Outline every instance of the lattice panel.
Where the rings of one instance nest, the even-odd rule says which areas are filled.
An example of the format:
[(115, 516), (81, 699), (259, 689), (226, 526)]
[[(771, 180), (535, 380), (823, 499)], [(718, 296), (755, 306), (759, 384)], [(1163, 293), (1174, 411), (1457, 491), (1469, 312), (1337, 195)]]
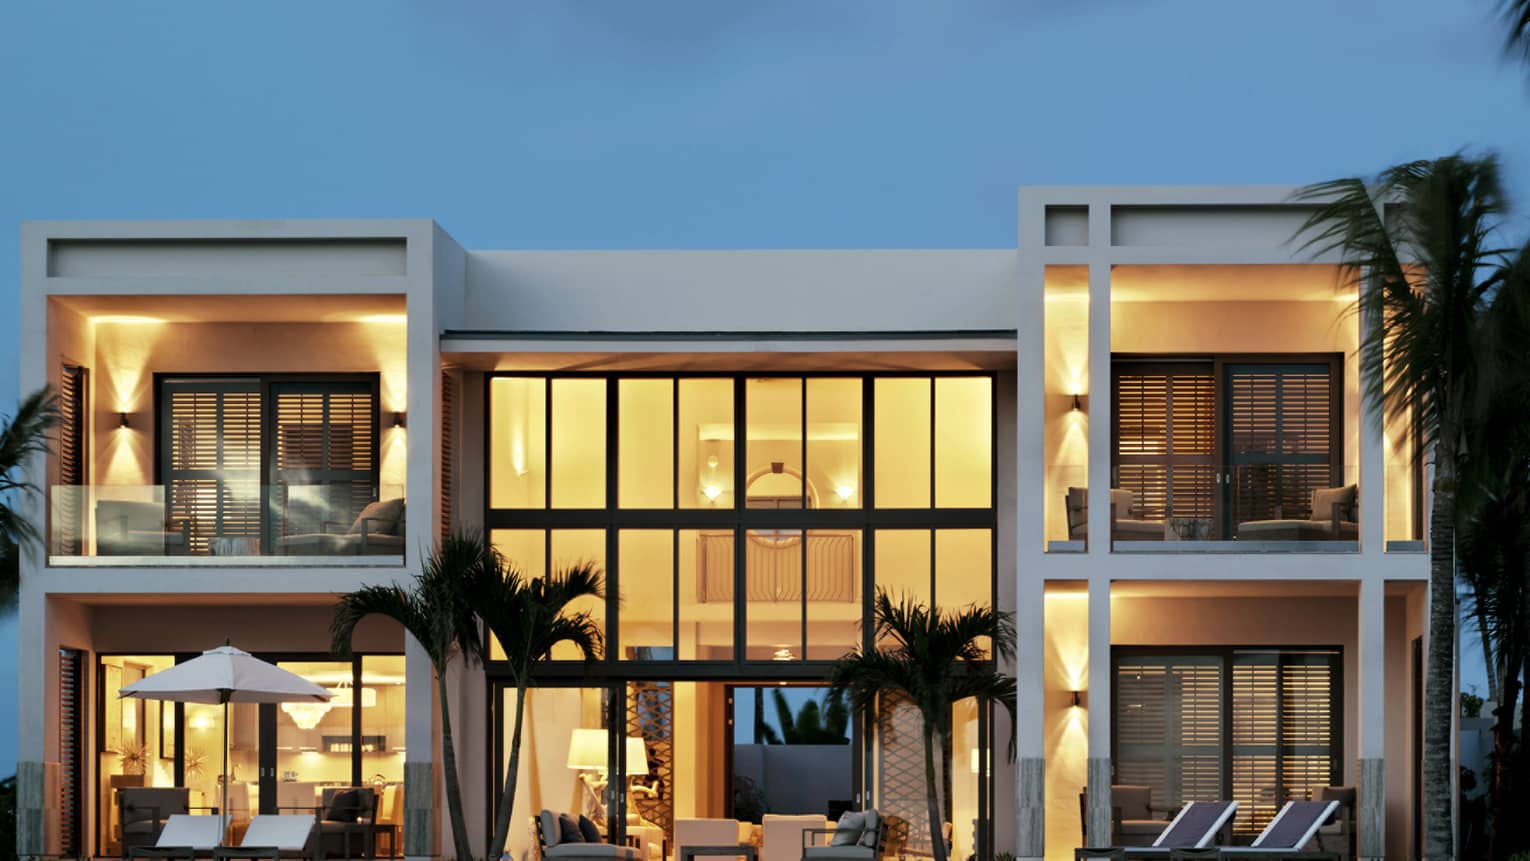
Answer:
[(644, 739), (649, 768), (648, 775), (628, 774), (633, 780), (656, 787), (655, 795), (634, 791), (628, 793), (628, 805), (645, 819), (663, 830), (668, 840), (673, 844), (674, 805), (674, 684), (669, 682), (632, 682), (628, 684), (627, 713), (628, 735)]
[(877, 809), (888, 818), (889, 825), (887, 857), (932, 857), (934, 853), (929, 822), (922, 742), (922, 719), (918, 710), (903, 695), (883, 694), (877, 717), (877, 734), (875, 754), (877, 765)]

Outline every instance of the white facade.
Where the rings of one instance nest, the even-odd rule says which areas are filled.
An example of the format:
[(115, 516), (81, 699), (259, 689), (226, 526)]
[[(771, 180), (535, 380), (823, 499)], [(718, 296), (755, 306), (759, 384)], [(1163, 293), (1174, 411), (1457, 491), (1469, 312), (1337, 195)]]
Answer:
[[(187, 651), (229, 635), (249, 649), (325, 651), (324, 609), (334, 594), (411, 575), (441, 524), (444, 482), (455, 525), (481, 526), (485, 508), (482, 374), (495, 371), (994, 371), (997, 390), (997, 596), (1018, 618), (1018, 761), (993, 790), (994, 847), (1027, 859), (1070, 857), (1079, 839), (1078, 790), (1088, 784), (1090, 833), (1110, 829), (1113, 645), (1343, 645), (1342, 783), (1359, 787), (1359, 857), (1414, 857), (1410, 642), (1425, 633), (1427, 560), (1416, 524), (1422, 513), (1396, 440), (1360, 408), (1356, 319), (1344, 315), (1332, 260), (1309, 260), (1290, 239), (1308, 211), (1287, 203), (1289, 188), (1022, 188), (1015, 249), (912, 251), (465, 251), (431, 221), (32, 222), (23, 229), (21, 390), (58, 383), (65, 363), (94, 366), (87, 486), (151, 481), (149, 443), (139, 444), (140, 468), (122, 467), (112, 421), (121, 412), (141, 434), (156, 420), (141, 380), (136, 401), (107, 377), (177, 373), (302, 372), (316, 343), (353, 351), (324, 369), (372, 369), (381, 375), (381, 415), (407, 414), (407, 440), (381, 456), (407, 498), (406, 549), (398, 558), (189, 557), (124, 560), (40, 552), (23, 560), (19, 736), (22, 852), (58, 847), (58, 649)], [(1342, 354), (1342, 476), (1358, 489), (1359, 540), (1132, 542), (1075, 540), (1061, 502), (1067, 487), (1113, 488), (1112, 354)], [(397, 630), (368, 630), (377, 647), (407, 654), (406, 850), (411, 859), (449, 852), (435, 759), (430, 663)], [(455, 730), (466, 787), (488, 781), (483, 681), (467, 673), (453, 679)], [(442, 474), (442, 370), (460, 383), (449, 476)], [(1112, 507), (1088, 507), (1086, 534), (1113, 534)], [(58, 484), (58, 464), (35, 464), (38, 484)], [(481, 830), (486, 809), (469, 802), (469, 829)]]

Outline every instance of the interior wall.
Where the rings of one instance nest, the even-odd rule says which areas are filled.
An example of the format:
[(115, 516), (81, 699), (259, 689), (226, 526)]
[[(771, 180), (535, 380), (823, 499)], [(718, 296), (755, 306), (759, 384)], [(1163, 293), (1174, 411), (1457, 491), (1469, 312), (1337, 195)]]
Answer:
[[(1044, 386), (1045, 407), (1044, 458), (1046, 479), (1045, 534), (1047, 540), (1068, 540), (1065, 499), (1068, 486), (1087, 486), (1089, 369), (1088, 342), (1089, 303), (1087, 294), (1047, 289), (1045, 305), (1045, 359)], [(1059, 271), (1081, 270), (1085, 267), (1048, 267), (1049, 278)], [(1073, 395), (1079, 395), (1085, 409), (1073, 410)]]
[(1086, 689), (1088, 676), (1088, 593), (1073, 592), (1048, 592), (1045, 599), (1044, 680), (1045, 798), (1044, 825), (1046, 859), (1050, 861), (1070, 861), (1082, 837), (1078, 795), (1087, 784), (1088, 713), (1098, 703), (1085, 699), (1082, 706), (1073, 707), (1071, 691)]
[[(406, 410), (406, 355), (403, 323), (96, 323), (93, 377), (94, 483), (118, 485), (153, 484), (156, 416), (153, 380), (156, 373), (216, 374), (287, 373), (378, 373), (380, 377), (379, 418), (380, 483), (384, 494), (402, 495), (405, 482), (405, 429), (392, 427), (392, 413)], [(130, 428), (120, 428), (117, 413), (128, 413)]]

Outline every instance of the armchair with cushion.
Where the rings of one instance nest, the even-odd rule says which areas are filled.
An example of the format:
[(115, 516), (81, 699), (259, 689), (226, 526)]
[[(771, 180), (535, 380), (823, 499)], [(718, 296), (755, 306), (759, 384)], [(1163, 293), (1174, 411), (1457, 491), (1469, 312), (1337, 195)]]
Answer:
[[(1165, 536), (1165, 523), (1160, 520), (1142, 519), (1136, 493), (1128, 489), (1113, 488), (1109, 489), (1112, 517), (1112, 540), (1137, 541), (1162, 541)], [(1070, 540), (1086, 540), (1088, 536), (1088, 488), (1068, 487), (1065, 502)]]
[(189, 814), (189, 789), (182, 787), (127, 787), (118, 789), (119, 823), (123, 856), (131, 855), (134, 849), (154, 847), (170, 816)]
[(531, 823), (539, 848), (539, 855), (542, 861), (635, 861), (641, 861), (640, 852), (637, 848), (612, 844), (603, 841), (599, 832), (591, 821), (583, 816), (576, 818), (568, 814), (558, 814), (544, 809)]
[(320, 525), (320, 532), (289, 535), (282, 538), (280, 544), (282, 555), (332, 556), (337, 555), (401, 555), (404, 550), (405, 503), (403, 497), (369, 503), (343, 533), (339, 530), (345, 524), (334, 521), (323, 521)]
[(372, 857), (375, 835), (373, 825), (376, 814), (377, 797), (373, 787), (329, 787), (322, 791), (321, 802), (318, 812), (319, 858), (341, 858)]
[[(1170, 819), (1162, 814), (1174, 813), (1173, 809), (1152, 805), (1151, 787), (1135, 785), (1111, 785), (1112, 816), (1112, 834), (1107, 845), (1122, 846), (1149, 846), (1163, 833), (1170, 823)], [(1079, 798), (1081, 819), (1085, 826), (1083, 830), (1084, 845), (1092, 845), (1087, 831), (1088, 813), (1087, 788), (1080, 792)]]
[(123, 500), (99, 500), (96, 505), (96, 551), (98, 556), (151, 556), (182, 555), (187, 553), (190, 542), (190, 521), (178, 522), (168, 519), (165, 505), (161, 503)]
[(881, 857), (886, 846), (889, 823), (875, 808), (862, 811), (846, 811), (832, 829), (803, 829), (802, 834), (802, 861), (874, 861)]

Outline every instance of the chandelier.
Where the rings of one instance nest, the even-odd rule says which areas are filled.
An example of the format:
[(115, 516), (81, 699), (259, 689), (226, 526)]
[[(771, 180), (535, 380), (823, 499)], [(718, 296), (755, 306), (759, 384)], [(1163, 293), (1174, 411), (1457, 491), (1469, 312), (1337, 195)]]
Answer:
[(286, 702), (281, 704), (281, 708), (293, 721), (295, 725), (304, 730), (313, 730), (332, 707), (329, 702)]

